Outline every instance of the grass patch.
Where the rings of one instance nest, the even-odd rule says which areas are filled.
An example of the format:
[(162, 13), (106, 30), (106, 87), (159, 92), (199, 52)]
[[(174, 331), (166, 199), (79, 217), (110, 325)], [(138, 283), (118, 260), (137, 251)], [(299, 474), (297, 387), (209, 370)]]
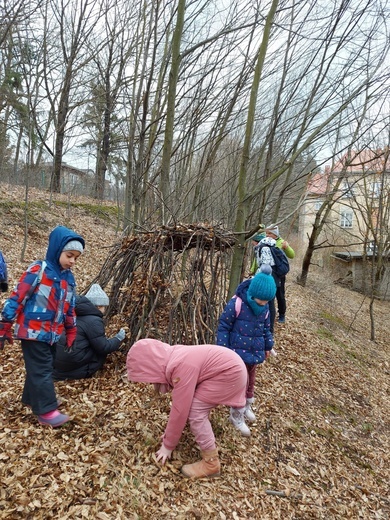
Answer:
[(332, 439), (334, 439), (336, 436), (334, 430), (330, 428), (327, 428), (327, 429), (315, 426), (314, 425), (311, 429), (315, 434), (325, 438), (329, 440)]
[(61, 201), (55, 201), (54, 204), (61, 207), (68, 208), (68, 207), (73, 208), (81, 209), (88, 214), (95, 216), (101, 219), (105, 220), (113, 218), (117, 219), (118, 215), (122, 217), (123, 211), (116, 206), (107, 206), (99, 204), (82, 203), (78, 203)]
[(335, 341), (335, 339), (333, 334), (331, 331), (324, 327), (319, 327), (317, 330), (317, 332), (318, 336), (324, 339), (329, 339), (327, 340)]
[(366, 433), (370, 433), (374, 430), (374, 426), (373, 424), (364, 422), (362, 425), (362, 430)]
[(323, 414), (325, 414), (332, 413), (332, 414), (340, 416), (344, 416), (346, 414), (345, 413), (342, 408), (338, 405), (333, 403), (327, 403), (325, 406), (321, 407), (321, 410)]
[(338, 325), (344, 327), (346, 326), (342, 319), (338, 316), (336, 316), (326, 311), (322, 311), (320, 314), (320, 317), (330, 322)]

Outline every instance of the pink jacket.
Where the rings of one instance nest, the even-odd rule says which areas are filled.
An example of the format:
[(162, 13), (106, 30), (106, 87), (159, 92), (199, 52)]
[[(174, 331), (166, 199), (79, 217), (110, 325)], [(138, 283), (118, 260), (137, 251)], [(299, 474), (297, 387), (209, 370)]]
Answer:
[(187, 421), (192, 402), (194, 397), (206, 403), (214, 405), (225, 405), (235, 407), (244, 407), (246, 402), (247, 370), (244, 363), (236, 353), (225, 347), (214, 345), (198, 345), (194, 346), (178, 345), (171, 346), (160, 341), (152, 339), (143, 339), (138, 341), (133, 345), (128, 353), (126, 362), (128, 378), (132, 382), (155, 383), (166, 385), (172, 390), (172, 405), (163, 440), (166, 449), (174, 450), (177, 445)]

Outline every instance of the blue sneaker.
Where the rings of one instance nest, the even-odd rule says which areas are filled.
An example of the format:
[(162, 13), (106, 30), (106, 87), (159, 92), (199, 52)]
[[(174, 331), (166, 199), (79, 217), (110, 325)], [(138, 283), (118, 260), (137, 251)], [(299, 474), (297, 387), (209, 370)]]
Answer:
[(281, 323), (285, 323), (285, 316), (283, 315), (279, 315), (278, 322)]
[(60, 412), (56, 411), (55, 416), (48, 418), (44, 416), (49, 414), (39, 415), (37, 416), (38, 420), (38, 421), (41, 425), (45, 425), (50, 426), (53, 428), (56, 428), (66, 423), (71, 420), (69, 416), (70, 415), (62, 414)]

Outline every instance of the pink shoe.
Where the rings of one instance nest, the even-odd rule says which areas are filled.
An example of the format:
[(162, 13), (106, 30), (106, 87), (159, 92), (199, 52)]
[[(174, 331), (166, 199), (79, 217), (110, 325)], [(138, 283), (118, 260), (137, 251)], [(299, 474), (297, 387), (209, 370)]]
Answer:
[(39, 415), (37, 416), (39, 424), (50, 426), (54, 428), (58, 427), (64, 424), (69, 421), (70, 421), (70, 419), (69, 415), (63, 414), (61, 414), (58, 410), (54, 410), (54, 411), (46, 413), (46, 414)]

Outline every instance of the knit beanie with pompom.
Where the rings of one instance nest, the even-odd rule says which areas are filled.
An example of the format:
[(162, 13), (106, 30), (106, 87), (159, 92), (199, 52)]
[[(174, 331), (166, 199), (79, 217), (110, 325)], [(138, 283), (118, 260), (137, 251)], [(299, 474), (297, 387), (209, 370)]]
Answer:
[(270, 301), (275, 297), (276, 293), (276, 285), (274, 279), (272, 275), (272, 268), (268, 264), (263, 264), (260, 268), (259, 272), (253, 277), (249, 285), (247, 293), (248, 297), (252, 299), (258, 299), (264, 301)]

